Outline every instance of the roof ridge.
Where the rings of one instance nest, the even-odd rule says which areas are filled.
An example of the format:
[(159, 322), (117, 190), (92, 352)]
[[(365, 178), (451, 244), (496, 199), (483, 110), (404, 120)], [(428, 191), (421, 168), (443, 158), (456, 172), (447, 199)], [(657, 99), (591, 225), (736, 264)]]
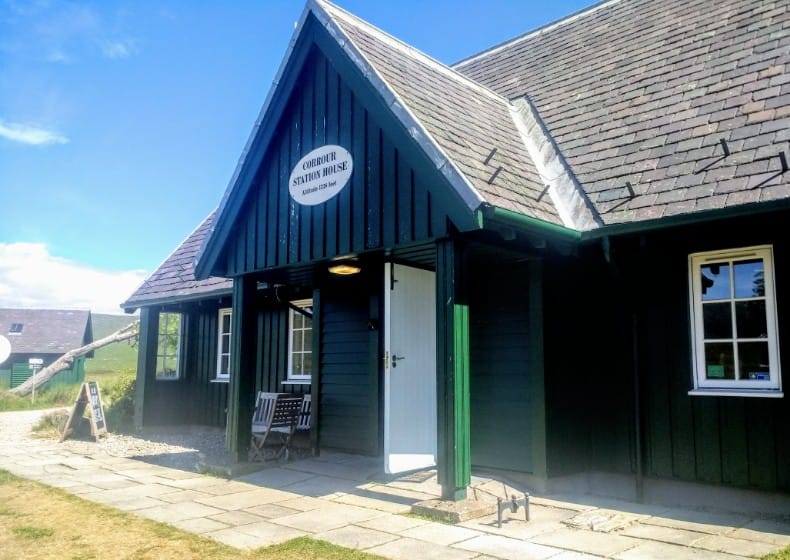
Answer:
[(599, 2), (541, 26), (516, 37), (495, 45), (485, 50), (460, 60), (449, 66), (452, 69), (463, 65), (513, 46), (515, 44), (574, 21), (584, 16), (595, 12), (608, 5), (621, 2), (623, 0), (601, 0)]
[(529, 154), (559, 215), (565, 226), (580, 231), (595, 229), (604, 223), (593, 206), (558, 146), (543, 122), (537, 110), (526, 95), (525, 96), (512, 101), (510, 105), (510, 114)]
[(475, 89), (481, 93), (506, 104), (508, 99), (493, 90), (455, 70), (448, 65), (434, 58), (413, 46), (403, 41), (335, 4), (326, 0), (312, 0), (315, 4), (322, 5), (336, 11), (343, 17), (354, 24), (360, 24), (383, 40), (403, 53), (430, 66), (439, 71), (444, 75)]

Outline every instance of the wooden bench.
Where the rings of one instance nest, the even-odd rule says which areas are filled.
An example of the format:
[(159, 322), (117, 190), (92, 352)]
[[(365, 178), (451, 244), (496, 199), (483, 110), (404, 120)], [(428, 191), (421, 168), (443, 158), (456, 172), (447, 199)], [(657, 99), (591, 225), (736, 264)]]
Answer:
[(251, 461), (265, 461), (264, 446), (272, 441), (268, 438), (275, 433), (281, 446), (274, 457), (288, 459), (289, 447), (292, 437), (296, 431), (309, 430), (311, 423), (311, 396), (286, 393), (274, 393), (260, 391), (257, 396), (252, 424), (252, 433), (249, 457)]
[(250, 452), (248, 457), (252, 461), (265, 461), (264, 445), (273, 441), (269, 438), (274, 434), (280, 446), (274, 457), (288, 459), (288, 448), (299, 421), (304, 399), (302, 395), (282, 393), (275, 393), (259, 392), (256, 399), (256, 404), (253, 416)]

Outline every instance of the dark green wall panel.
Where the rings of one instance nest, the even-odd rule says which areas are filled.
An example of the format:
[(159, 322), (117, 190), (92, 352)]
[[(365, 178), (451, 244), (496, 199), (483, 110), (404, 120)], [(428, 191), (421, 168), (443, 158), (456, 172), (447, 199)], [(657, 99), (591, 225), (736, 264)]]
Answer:
[(375, 366), (379, 361), (370, 355), (378, 356), (378, 346), (372, 339), (368, 326), (370, 315), (370, 294), (376, 290), (377, 286), (370, 285), (363, 279), (349, 279), (336, 286), (323, 288), (321, 292), (320, 380), (319, 446), (373, 455), (379, 452), (378, 389), (378, 370)]
[[(254, 186), (246, 200), (226, 250), (228, 273), (234, 275), (386, 247), (428, 240), (447, 231), (448, 217), (432, 200), (426, 184), (437, 170), (415, 169), (373, 118), (359, 95), (352, 91), (334, 67), (318, 50), (313, 49), (298, 80), (297, 90), (286, 106), (274, 140), (255, 175)], [(309, 151), (326, 144), (339, 144), (348, 150), (354, 158), (354, 171), (349, 183), (338, 195), (319, 205), (305, 206), (296, 204), (289, 195), (288, 180), (293, 165)]]
[[(640, 362), (644, 472), (646, 476), (790, 492), (790, 430), (788, 426), (790, 399), (782, 398), (689, 396), (692, 385), (691, 352), (688, 301), (688, 255), (694, 252), (773, 244), (780, 344), (786, 370), (790, 347), (790, 247), (783, 236), (787, 215), (777, 214), (755, 218), (743, 218), (734, 223), (712, 223), (638, 237), (615, 240), (612, 245), (612, 253), (621, 275), (619, 281), (612, 275), (610, 289), (602, 291), (606, 271), (598, 282), (587, 272), (583, 297), (591, 301), (601, 301), (601, 294), (607, 294), (612, 310), (628, 304), (637, 313)], [(600, 368), (597, 387), (593, 389), (595, 413), (590, 414), (591, 438), (590, 466), (597, 470), (621, 470), (629, 464), (623, 461), (621, 449), (629, 449), (633, 464), (634, 434), (632, 417), (606, 411), (628, 411), (631, 364), (622, 361), (615, 369)], [(629, 355), (631, 340), (626, 328), (603, 322), (590, 339), (615, 354)], [(591, 248), (586, 258), (600, 260), (599, 252)], [(785, 372), (782, 386), (787, 392), (789, 380)], [(584, 271), (593, 270), (588, 261)]]
[(493, 262), (480, 263), (473, 261), (470, 269), (477, 272), (472, 278), (470, 288), (470, 404), (471, 426), (471, 457), (473, 465), (501, 468), (525, 472), (532, 472), (532, 442), (529, 421), (530, 408), (536, 405), (528, 389), (529, 337), (529, 326), (526, 267), (499, 267)]

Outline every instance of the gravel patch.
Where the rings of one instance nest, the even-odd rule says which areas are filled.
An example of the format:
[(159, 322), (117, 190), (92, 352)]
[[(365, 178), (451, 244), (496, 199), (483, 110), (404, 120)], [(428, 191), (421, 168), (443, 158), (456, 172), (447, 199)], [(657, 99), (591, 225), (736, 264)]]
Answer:
[[(106, 454), (110, 456), (132, 458), (159, 465), (190, 471), (199, 472), (199, 463), (207, 463), (213, 465), (224, 465), (232, 463), (232, 457), (225, 451), (225, 431), (221, 428), (202, 426), (186, 425), (184, 426), (153, 426), (144, 428), (141, 432), (134, 434), (123, 434), (109, 433), (96, 441), (90, 436), (74, 436), (59, 444), (69, 451), (83, 455)], [(49, 410), (0, 412), (0, 431), (7, 442), (18, 441), (36, 437), (30, 429), (46, 414), (65, 410), (68, 415), (68, 409), (51, 409)]]

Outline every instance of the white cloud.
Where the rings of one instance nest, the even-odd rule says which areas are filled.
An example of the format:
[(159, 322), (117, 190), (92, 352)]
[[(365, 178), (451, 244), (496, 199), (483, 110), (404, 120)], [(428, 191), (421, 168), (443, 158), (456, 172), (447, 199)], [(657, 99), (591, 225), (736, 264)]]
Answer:
[(71, 308), (88, 309), (97, 313), (121, 313), (120, 304), (128, 298), (147, 276), (142, 270), (120, 271), (100, 270), (75, 261), (68, 260), (51, 255), (45, 245), (40, 243), (0, 243), (0, 307), (50, 308)]
[(0, 121), (0, 136), (9, 140), (26, 144), (35, 145), (62, 144), (68, 143), (68, 138), (56, 132), (35, 126)]
[(112, 41), (103, 41), (101, 44), (101, 49), (104, 56), (110, 59), (119, 59), (129, 57), (137, 51), (135, 45), (132, 41), (120, 40), (116, 40)]

